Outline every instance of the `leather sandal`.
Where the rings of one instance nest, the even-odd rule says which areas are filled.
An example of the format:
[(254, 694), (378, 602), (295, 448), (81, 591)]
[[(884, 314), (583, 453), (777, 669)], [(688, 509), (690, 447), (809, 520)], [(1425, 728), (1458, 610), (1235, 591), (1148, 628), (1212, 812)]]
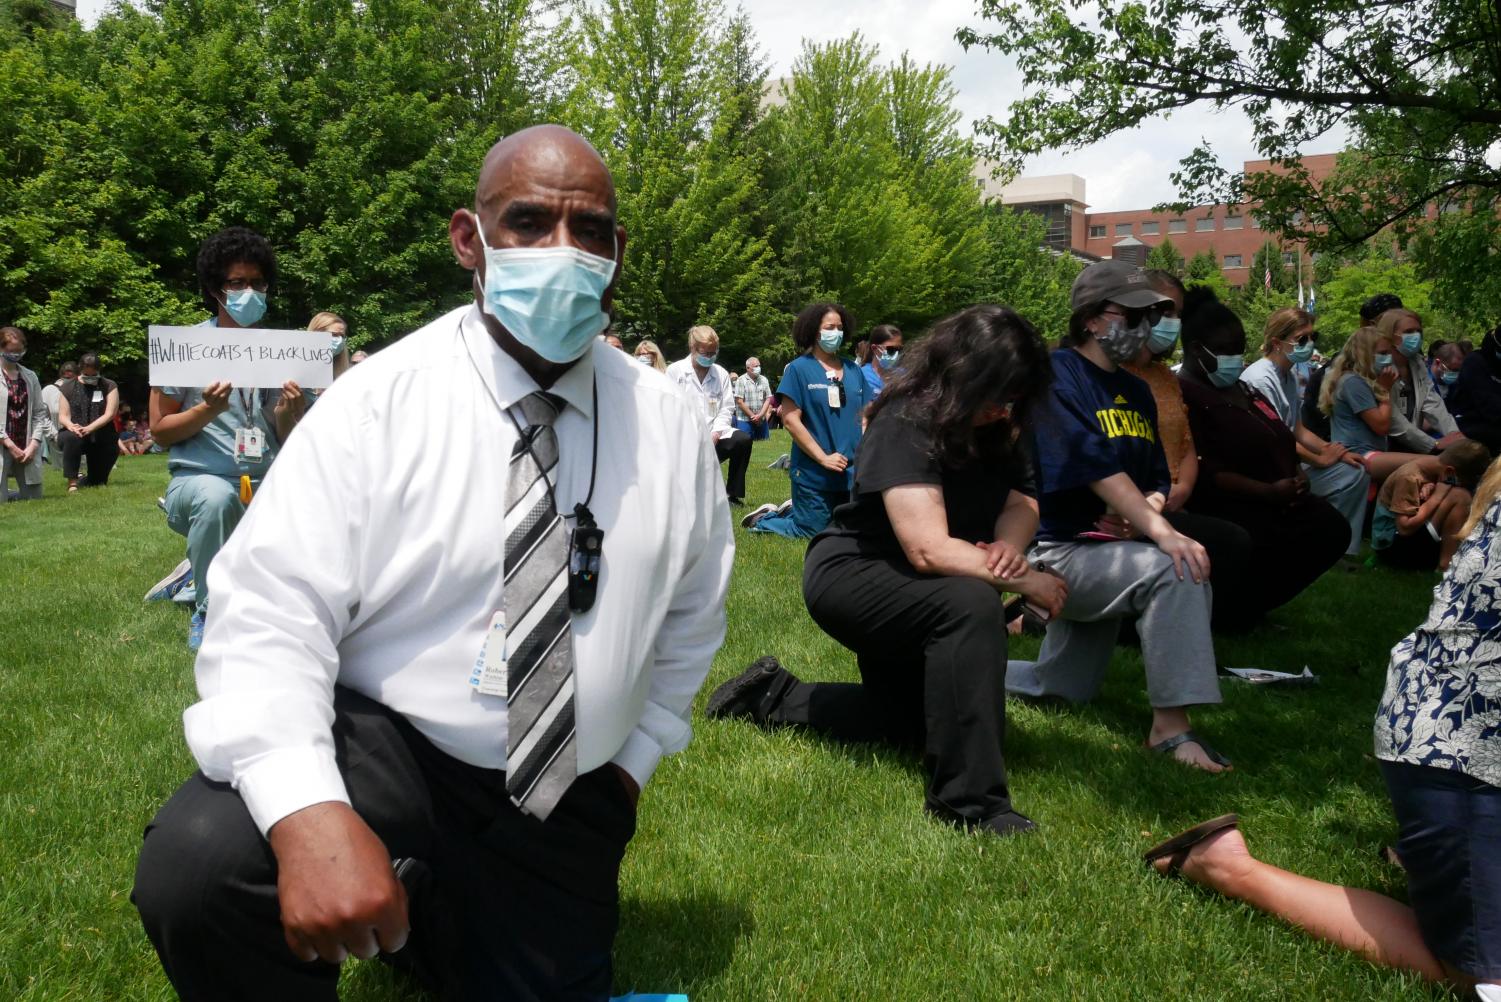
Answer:
[(1238, 827), (1239, 819), (1237, 814), (1229, 813), (1201, 823), (1170, 838), (1149, 849), (1143, 856), (1144, 863), (1150, 868), (1155, 861), (1164, 858), (1169, 858), (1169, 865), (1166, 871), (1162, 871), (1164, 876), (1177, 876), (1194, 846), (1225, 830)]
[(1183, 744), (1193, 743), (1198, 745), (1210, 761), (1229, 770), (1233, 767), (1229, 759), (1220, 754), (1207, 742), (1190, 729), (1156, 744), (1147, 746), (1150, 750), (1161, 754), (1170, 755), (1173, 750)]

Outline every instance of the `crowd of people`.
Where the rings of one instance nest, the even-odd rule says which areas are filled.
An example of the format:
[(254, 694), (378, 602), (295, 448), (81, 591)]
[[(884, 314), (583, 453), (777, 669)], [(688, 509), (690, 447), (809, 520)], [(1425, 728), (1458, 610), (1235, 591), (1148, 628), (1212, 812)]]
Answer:
[[(186, 538), (200, 701), (185, 712), (186, 739), (200, 767), (147, 827), (132, 897), (166, 972), (183, 999), (332, 999), (344, 958), (381, 956), (455, 998), (606, 998), (618, 915), (618, 874), (643, 784), (690, 739), (690, 707), (723, 640), (734, 544), (729, 505), (745, 505), (752, 443), (787, 430), (789, 498), (750, 507), (740, 521), (749, 534), (806, 539), (801, 588), (812, 622), (853, 653), (858, 682), (805, 682), (770, 652), (710, 694), (705, 715), (913, 748), (922, 756), (925, 812), (954, 827), (1010, 837), (1040, 825), (1020, 809), (1005, 758), (1006, 699), (1071, 705), (1095, 698), (1121, 642), (1139, 642), (1151, 719), (1142, 721), (1143, 747), (1186, 769), (1230, 770), (1233, 735), (1198, 730), (1189, 715), (1221, 701), (1214, 632), (1250, 629), (1371, 544), (1372, 560), (1443, 573), (1426, 621), (1394, 650), (1374, 733), (1397, 820), (1412, 906), (1298, 877), (1253, 859), (1229, 814), (1154, 847), (1146, 861), (1271, 912), (1375, 960), (1501, 999), (1501, 681), (1494, 638), (1501, 629), (1501, 465), (1490, 462), (1501, 414), (1501, 327), (1468, 356), (1455, 344), (1424, 353), (1420, 317), (1381, 296), (1331, 360), (1317, 366), (1315, 318), (1294, 308), (1272, 314), (1252, 366), (1243, 322), (1210, 292), (1116, 260), (1087, 266), (1072, 287), (1068, 335), (1053, 347), (1013, 308), (985, 303), (941, 319), (909, 345), (894, 325), (875, 325), (850, 354), (856, 319), (838, 302), (810, 303), (791, 326), (798, 353), (773, 384), (756, 357), (730, 372), (713, 327), (691, 327), (675, 362), (651, 339), (627, 346), (608, 320), (626, 234), (616, 221), (613, 181), (596, 151), (572, 131), (541, 125), (502, 139), (481, 165), (473, 204), (449, 219), (450, 243), (475, 297), (349, 373), (345, 322), (325, 312), (307, 326), (335, 338), (337, 384), (316, 398), (302, 388), (152, 387), (146, 434), (169, 453), (167, 524)], [(51, 426), (68, 476), (103, 482), (115, 457), (118, 391), (88, 354), (59, 386), (51, 419), (18, 330), (2, 330), (5, 473), (29, 491)], [(257, 328), (276, 280), (275, 252), (260, 234), (234, 227), (204, 241), (196, 268), (210, 327)], [(1035, 662), (1007, 656), (1018, 629), (1044, 634)]]

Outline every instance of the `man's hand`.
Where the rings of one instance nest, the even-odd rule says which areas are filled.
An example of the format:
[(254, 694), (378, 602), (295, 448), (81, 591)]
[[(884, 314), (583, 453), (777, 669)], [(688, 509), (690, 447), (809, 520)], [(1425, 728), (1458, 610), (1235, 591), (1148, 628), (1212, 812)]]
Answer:
[(641, 790), (635, 779), (627, 770), (615, 763), (610, 763), (610, 767), (614, 770), (625, 789), (633, 809), (637, 807)]
[(832, 472), (839, 473), (845, 472), (849, 464), (848, 459), (838, 452), (828, 454), (820, 461), (820, 465)]
[(216, 416), (222, 413), (228, 409), (233, 385), (228, 382), (216, 381), (203, 389), (202, 394), (204, 405), (211, 415)]
[(379, 951), (396, 952), (406, 944), (409, 926), (406, 892), (393, 873), (390, 855), (381, 840), (347, 804), (328, 801), (302, 809), (275, 823), (267, 835), (278, 865), (278, 893), (285, 940), (293, 953), (304, 961), (322, 960), (338, 965), (351, 954), (364, 959), (374, 958)]

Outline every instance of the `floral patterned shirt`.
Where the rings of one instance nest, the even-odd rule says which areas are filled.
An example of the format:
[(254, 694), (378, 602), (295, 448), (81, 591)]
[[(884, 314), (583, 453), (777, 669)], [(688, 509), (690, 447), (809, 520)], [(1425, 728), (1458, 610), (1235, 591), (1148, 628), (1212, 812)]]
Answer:
[(1376, 716), (1374, 731), (1376, 757), (1385, 760), (1459, 771), (1492, 786), (1501, 787), (1501, 497), (1492, 501), (1480, 524), (1461, 545), (1437, 589), (1426, 620), (1393, 649), (1385, 691)]

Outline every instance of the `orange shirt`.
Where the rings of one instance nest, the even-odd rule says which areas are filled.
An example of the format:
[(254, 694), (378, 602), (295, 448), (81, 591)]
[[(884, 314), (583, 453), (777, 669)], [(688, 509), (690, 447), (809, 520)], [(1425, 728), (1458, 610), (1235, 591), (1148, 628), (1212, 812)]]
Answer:
[(1127, 365), (1122, 367), (1147, 383), (1153, 395), (1157, 409), (1158, 436), (1164, 450), (1172, 481), (1178, 484), (1180, 467), (1184, 457), (1195, 449), (1187, 415), (1187, 409), (1177, 378), (1164, 363), (1153, 361), (1142, 367)]

